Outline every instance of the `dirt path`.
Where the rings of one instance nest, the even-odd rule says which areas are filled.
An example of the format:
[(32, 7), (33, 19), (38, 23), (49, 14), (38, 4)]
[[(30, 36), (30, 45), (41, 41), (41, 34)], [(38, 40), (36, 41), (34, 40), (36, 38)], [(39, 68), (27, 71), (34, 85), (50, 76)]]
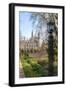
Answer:
[(25, 77), (24, 73), (21, 62), (20, 61), (19, 70), (19, 76), (20, 78), (24, 78)]

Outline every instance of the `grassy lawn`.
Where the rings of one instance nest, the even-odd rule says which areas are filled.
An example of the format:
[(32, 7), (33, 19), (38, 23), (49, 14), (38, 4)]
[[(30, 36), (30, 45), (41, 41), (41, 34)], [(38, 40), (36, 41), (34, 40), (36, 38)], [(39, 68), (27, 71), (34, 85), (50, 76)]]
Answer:
[[(41, 58), (35, 57), (29, 57), (28, 53), (27, 55), (22, 55), (20, 59), (22, 64), (25, 76), (26, 77), (41, 77), (48, 76), (48, 56), (47, 55)], [(57, 72), (57, 62), (55, 60), (54, 65), (55, 69), (54, 70), (56, 74)]]
[[(25, 77), (34, 77), (47, 76), (48, 75), (47, 70), (43, 70), (45, 69), (44, 66), (45, 68), (45, 64), (43, 67), (43, 65), (42, 66), (40, 61), (39, 63), (40, 59), (39, 61), (38, 58), (26, 56), (25, 55), (21, 57), (21, 60), (24, 71), (25, 75)], [(41, 62), (42, 61), (44, 60), (41, 60)], [(43, 64), (43, 63), (42, 63), (42, 64)]]

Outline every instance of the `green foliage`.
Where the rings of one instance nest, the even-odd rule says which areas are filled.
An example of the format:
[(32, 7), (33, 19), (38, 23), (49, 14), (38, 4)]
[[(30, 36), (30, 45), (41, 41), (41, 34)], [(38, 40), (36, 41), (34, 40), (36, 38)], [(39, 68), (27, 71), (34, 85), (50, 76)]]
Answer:
[(58, 60), (58, 49), (56, 48), (54, 48), (54, 57), (57, 62)]
[(58, 49), (56, 48), (54, 48), (54, 54), (57, 55), (58, 51)]
[(24, 52), (24, 58), (25, 60), (29, 58), (29, 54), (26, 52)]
[(23, 67), (24, 71), (26, 77), (28, 77), (32, 76), (32, 72), (31, 74), (32, 71), (32, 68), (30, 64), (26, 63), (23, 63)]
[[(48, 76), (48, 60), (47, 59), (45, 60), (46, 59), (38, 60), (38, 59), (34, 57), (33, 59), (33, 57), (29, 57), (29, 54), (25, 53), (21, 58), (21, 61), (23, 68), (25, 76), (26, 77), (39, 77)], [(55, 69), (54, 70), (55, 75), (57, 75), (57, 62), (55, 62), (54, 65)], [(47, 56), (46, 55), (46, 57), (47, 57)]]

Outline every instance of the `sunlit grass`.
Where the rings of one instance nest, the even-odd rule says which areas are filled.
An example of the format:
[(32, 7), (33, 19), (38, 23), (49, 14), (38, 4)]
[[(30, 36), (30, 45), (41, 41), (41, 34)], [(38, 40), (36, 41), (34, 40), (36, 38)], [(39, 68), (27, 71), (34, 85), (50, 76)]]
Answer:
[[(21, 61), (22, 66), (24, 71), (25, 77), (41, 77), (48, 76), (48, 63), (49, 65), (48, 60), (48, 55), (45, 56), (40, 58), (36, 57), (29, 57), (28, 53), (27, 55), (22, 55), (20, 59)], [(56, 76), (57, 74), (57, 65), (58, 67), (56, 59), (53, 64), (55, 69), (54, 70)]]

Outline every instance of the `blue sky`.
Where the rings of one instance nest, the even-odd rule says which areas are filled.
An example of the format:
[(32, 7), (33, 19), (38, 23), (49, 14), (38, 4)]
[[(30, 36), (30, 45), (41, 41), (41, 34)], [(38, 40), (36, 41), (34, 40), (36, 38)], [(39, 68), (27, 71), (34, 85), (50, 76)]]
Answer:
[[(31, 37), (32, 29), (35, 34), (35, 30), (33, 30), (32, 23), (32, 21), (30, 19), (32, 13), (30, 12), (20, 12), (19, 15), (19, 26), (20, 34), (21, 36), (27, 38), (25, 39), (29, 39)], [(45, 36), (45, 33), (44, 33), (47, 29), (46, 22), (45, 22), (42, 29), (42, 32)], [(46, 36), (43, 37), (46, 38)]]
[(31, 37), (32, 27), (32, 23), (30, 19), (31, 13), (27, 12), (20, 12), (19, 14), (20, 16), (19, 17), (20, 27), (19, 25), (20, 29), (20, 32), (21, 36), (26, 36), (24, 37), (29, 39)]

